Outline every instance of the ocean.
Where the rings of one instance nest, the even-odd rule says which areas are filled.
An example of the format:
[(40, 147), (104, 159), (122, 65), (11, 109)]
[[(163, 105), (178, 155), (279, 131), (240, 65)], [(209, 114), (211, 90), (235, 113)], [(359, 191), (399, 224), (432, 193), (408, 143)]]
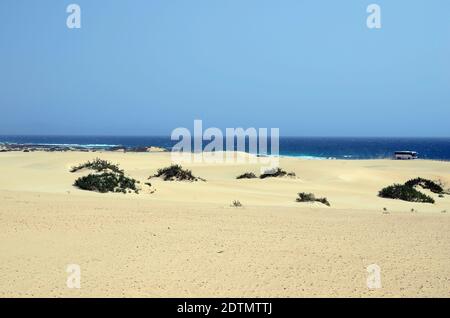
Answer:
[[(419, 153), (419, 158), (450, 161), (450, 138), (383, 138), (341, 137), (280, 137), (279, 146), (279, 152), (281, 156), (286, 156), (316, 159), (371, 159), (392, 158), (394, 152), (400, 150), (411, 150)], [(170, 148), (177, 143), (168, 137), (156, 136), (35, 136), (14, 136), (0, 136), (0, 143), (54, 146), (71, 146), (87, 148), (105, 148), (121, 146), (127, 148), (151, 146)], [(203, 147), (209, 142), (204, 141)]]

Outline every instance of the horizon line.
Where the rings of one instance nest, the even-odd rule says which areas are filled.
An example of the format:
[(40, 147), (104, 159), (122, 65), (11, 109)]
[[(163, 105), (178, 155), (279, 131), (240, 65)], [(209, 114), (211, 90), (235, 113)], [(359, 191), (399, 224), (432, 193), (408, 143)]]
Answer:
[[(142, 138), (151, 137), (170, 138), (170, 135), (166, 135), (156, 134), (154, 135), (120, 134), (115, 135), (111, 134), (0, 134), (0, 137), (131, 137), (135, 137)], [(418, 139), (423, 138), (448, 139), (450, 136), (378, 136), (374, 135), (364, 136), (358, 136), (344, 135), (340, 136), (324, 135), (280, 135), (279, 138), (400, 138), (404, 139), (409, 138), (414, 138)], [(226, 139), (226, 136), (222, 137)]]

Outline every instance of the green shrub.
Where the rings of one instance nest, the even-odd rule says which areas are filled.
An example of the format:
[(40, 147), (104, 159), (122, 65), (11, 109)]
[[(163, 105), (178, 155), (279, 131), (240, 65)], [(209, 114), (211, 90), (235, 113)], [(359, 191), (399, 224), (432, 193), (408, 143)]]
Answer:
[(113, 192), (130, 193), (133, 191), (138, 194), (139, 190), (136, 185), (140, 182), (132, 178), (126, 177), (123, 170), (120, 169), (119, 166), (108, 161), (97, 158), (92, 161), (87, 162), (74, 167), (69, 171), (74, 172), (84, 169), (94, 170), (97, 173), (92, 173), (86, 176), (83, 176), (75, 180), (74, 186), (84, 190), (100, 192), (100, 193)]
[(194, 181), (203, 180), (204, 182), (204, 179), (200, 178), (194, 176), (190, 170), (184, 169), (179, 165), (172, 165), (170, 166), (165, 168), (159, 169), (158, 170), (156, 174), (151, 177), (162, 177), (164, 181)]
[(410, 187), (419, 186), (420, 186), (425, 189), (429, 189), (431, 192), (439, 194), (443, 194), (444, 190), (439, 184), (433, 181), (426, 179), (418, 177), (419, 178), (412, 179), (406, 182), (405, 185)]
[(418, 191), (411, 186), (407, 185), (394, 184), (390, 186), (386, 187), (379, 191), (379, 196), (383, 198), (399, 199), (402, 200), (412, 202), (435, 203), (434, 199), (429, 196)]
[(257, 177), (254, 173), (250, 172), (247, 172), (243, 174), (236, 177), (236, 179), (248, 179), (257, 178)]
[(316, 198), (314, 194), (313, 193), (309, 193), (301, 192), (302, 193), (298, 193), (298, 198), (295, 200), (298, 202), (319, 202), (328, 206), (330, 206), (330, 204), (327, 198)]
[(99, 158), (95, 158), (93, 161), (89, 161), (85, 163), (71, 168), (70, 172), (76, 172), (80, 170), (85, 169), (93, 170), (99, 172), (105, 171), (107, 170), (118, 173), (122, 173), (123, 175), (123, 170), (120, 169), (118, 165), (112, 163), (106, 160), (103, 160)]
[(111, 192), (120, 192), (125, 193), (131, 191), (138, 192), (135, 179), (129, 178), (120, 173), (110, 172), (104, 172), (96, 174), (90, 174), (86, 176), (82, 176), (75, 181), (74, 185), (84, 190), (95, 191), (102, 193)]

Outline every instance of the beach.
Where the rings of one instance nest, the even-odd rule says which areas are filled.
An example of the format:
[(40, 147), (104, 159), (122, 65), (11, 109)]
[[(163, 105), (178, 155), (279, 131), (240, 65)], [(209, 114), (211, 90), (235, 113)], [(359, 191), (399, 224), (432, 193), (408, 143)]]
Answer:
[[(280, 159), (280, 165), (284, 170), (295, 173), (295, 177), (236, 180), (236, 176), (245, 172), (259, 173), (260, 166), (255, 163), (195, 163), (182, 165), (207, 181), (189, 182), (165, 181), (149, 177), (159, 169), (171, 164), (170, 152), (143, 153), (98, 151), (94, 153), (77, 151), (57, 152), (0, 152), (0, 297), (326, 297), (450, 297), (450, 194), (441, 198), (426, 190), (422, 191), (435, 199), (435, 204), (415, 203), (377, 197), (378, 191), (383, 187), (418, 177), (440, 180), (450, 188), (450, 162), (423, 160), (402, 161), (388, 160), (311, 160), (284, 157)], [(139, 194), (98, 193), (80, 190), (73, 186), (74, 180), (83, 173), (70, 173), (71, 167), (97, 157), (119, 164), (127, 174), (140, 181), (142, 189)], [(67, 288), (67, 264), (79, 264), (81, 271), (81, 288)], [(376, 264), (381, 268), (381, 288), (371, 289), (367, 286), (367, 265)], [(318, 202), (295, 202), (298, 192), (311, 192), (320, 197), (327, 197), (330, 207)], [(242, 203), (242, 207), (231, 207), (235, 199)]]

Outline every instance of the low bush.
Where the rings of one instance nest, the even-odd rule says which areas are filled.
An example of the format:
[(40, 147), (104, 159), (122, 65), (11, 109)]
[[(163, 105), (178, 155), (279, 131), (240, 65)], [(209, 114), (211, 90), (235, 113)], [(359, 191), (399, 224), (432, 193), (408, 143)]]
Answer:
[(429, 189), (431, 192), (439, 194), (443, 194), (444, 192), (444, 188), (443, 190), (442, 186), (435, 182), (430, 180), (418, 177), (419, 178), (412, 179), (406, 182), (405, 185), (410, 187), (419, 186), (420, 186), (425, 189)]
[(106, 160), (103, 160), (99, 158), (95, 158), (93, 161), (89, 161), (83, 164), (78, 165), (71, 168), (70, 172), (76, 172), (80, 170), (85, 169), (93, 170), (99, 172), (106, 171), (108, 170), (112, 172), (121, 173), (123, 174), (123, 170), (120, 169), (118, 165), (112, 163)]
[(254, 173), (250, 172), (247, 172), (243, 174), (236, 177), (236, 179), (248, 179), (257, 178), (257, 177)]
[(75, 181), (74, 185), (84, 190), (95, 191), (102, 193), (111, 192), (120, 192), (125, 193), (133, 191), (138, 194), (138, 190), (136, 186), (136, 180), (125, 176), (121, 173), (109, 172), (103, 172), (96, 174), (90, 174), (86, 176), (82, 176)]
[(412, 202), (435, 203), (434, 199), (429, 196), (418, 191), (409, 185), (394, 184), (390, 186), (386, 187), (379, 191), (379, 196), (383, 198), (397, 199)]
[(260, 179), (262, 179), (270, 177), (282, 177), (287, 175), (287, 172), (278, 167), (278, 168), (271, 169), (267, 170), (262, 174), (260, 175)]
[(132, 192), (138, 193), (140, 191), (137, 187), (138, 181), (132, 178), (125, 176), (123, 170), (119, 168), (119, 166), (108, 161), (97, 158), (92, 161), (87, 162), (74, 167), (69, 171), (74, 172), (84, 169), (94, 170), (97, 173), (92, 173), (86, 176), (83, 176), (75, 180), (74, 186), (84, 190), (100, 192), (100, 193), (113, 192), (129, 193)]
[(164, 181), (196, 181), (200, 180), (204, 181), (204, 179), (197, 177), (194, 176), (190, 170), (184, 169), (179, 165), (172, 165), (170, 166), (165, 168), (159, 169), (158, 170), (156, 174), (151, 177), (159, 177), (163, 178)]
[(327, 198), (316, 198), (314, 194), (313, 193), (309, 193), (301, 192), (302, 193), (298, 193), (298, 198), (295, 200), (298, 202), (319, 202), (325, 205), (330, 206), (330, 204)]

